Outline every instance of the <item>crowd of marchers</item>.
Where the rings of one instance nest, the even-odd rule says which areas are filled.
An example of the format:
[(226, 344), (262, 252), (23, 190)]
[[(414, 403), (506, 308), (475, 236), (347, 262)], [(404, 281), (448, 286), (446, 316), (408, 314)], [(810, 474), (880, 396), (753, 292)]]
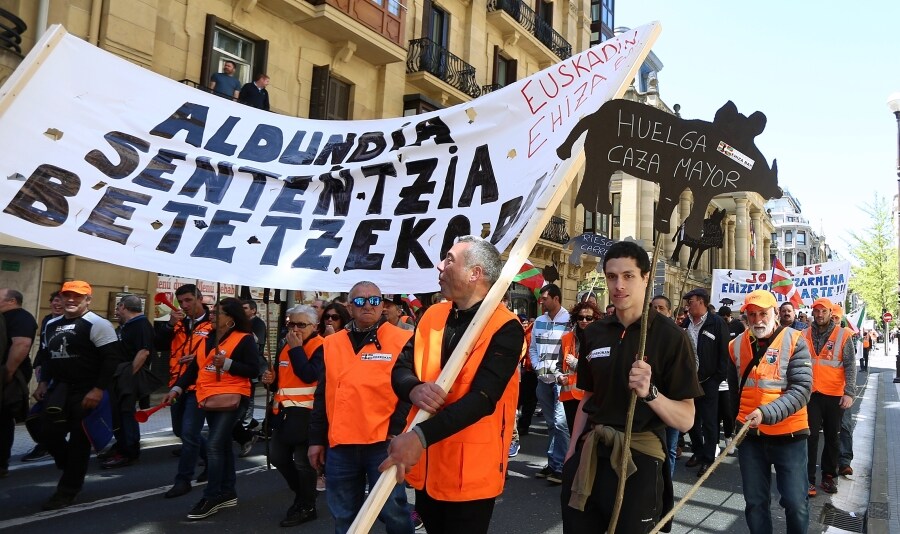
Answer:
[[(150, 394), (161, 389), (149, 367), (159, 349), (168, 353), (164, 398), (180, 446), (173, 450), (173, 483), (163, 497), (176, 500), (190, 493), (197, 482), (207, 482), (198, 501), (186, 508), (188, 520), (200, 520), (238, 503), (235, 457), (249, 455), (258, 440), (268, 440), (267, 453), (288, 487), (283, 528), (317, 520), (317, 496), (322, 490), (337, 533), (346, 532), (362, 507), (367, 491), (384, 470), (396, 465), (397, 483), (378, 514), (388, 533), (488, 531), (496, 497), (503, 492), (508, 459), (519, 454), (519, 436), (530, 433), (533, 415), (540, 413), (548, 427), (546, 465), (534, 474), (560, 489), (559, 513), (566, 533), (594, 532), (610, 522), (620, 475), (628, 478), (616, 532), (648, 532), (673, 505), (672, 479), (683, 450), (692, 452), (684, 467), (703, 475), (721, 452), (737, 453), (750, 532), (772, 532), (771, 495), (777, 488), (789, 532), (807, 532), (810, 499), (820, 491), (837, 493), (840, 476), (852, 474), (852, 432), (850, 412), (856, 393), (857, 345), (863, 347), (858, 369), (867, 372), (869, 352), (878, 346), (874, 334), (847, 326), (841, 305), (820, 297), (811, 305), (811, 319), (762, 289), (748, 294), (739, 311), (711, 306), (708, 290), (699, 287), (686, 293), (675, 308), (668, 297), (656, 295), (642, 313), (651, 265), (646, 251), (630, 241), (614, 244), (602, 261), (611, 303), (603, 311), (589, 292), (566, 310), (560, 288), (550, 283), (539, 290), (540, 316), (533, 319), (510, 312), (506, 298), (488, 313), (452, 387), (446, 391), (435, 383), (498, 277), (503, 263), (492, 244), (470, 235), (459, 239), (436, 268), (441, 291), (424, 310), (411, 310), (399, 295), (385, 295), (374, 281), (359, 280), (343, 298), (302, 303), (286, 310), (271, 361), (265, 357), (268, 330), (253, 301), (228, 297), (214, 303), (192, 283), (178, 287), (168, 320), (150, 322), (137, 295), (122, 295), (116, 306), (117, 328), (91, 310), (92, 288), (87, 281), (68, 281), (50, 297), (51, 312), (39, 323), (22, 306), (23, 294), (11, 288), (0, 289), (3, 400), (0, 415), (0, 477), (7, 477), (15, 424), (23, 421), (36, 445), (21, 461), (52, 457), (61, 474), (55, 490), (40, 506), (49, 511), (71, 506), (82, 489), (94, 446), (87, 420), (108, 402), (115, 444), (97, 453), (101, 469), (126, 468), (140, 459), (139, 407), (147, 408)], [(624, 475), (621, 468), (626, 416), (632, 395), (636, 395), (629, 465)], [(271, 392), (262, 422), (253, 418), (257, 388)], [(744, 424), (750, 432), (735, 450), (731, 441)], [(642, 322), (647, 322), (645, 352), (638, 355)], [(409, 424), (420, 410), (428, 417), (409, 429)], [(414, 502), (407, 502), (406, 484), (414, 489)], [(818, 456), (820, 431), (825, 445)]]

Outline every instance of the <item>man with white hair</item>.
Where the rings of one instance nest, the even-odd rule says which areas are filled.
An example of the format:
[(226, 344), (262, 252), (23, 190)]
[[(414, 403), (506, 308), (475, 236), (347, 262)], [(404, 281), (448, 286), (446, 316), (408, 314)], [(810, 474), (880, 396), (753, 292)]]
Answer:
[(779, 324), (776, 311), (777, 302), (773, 294), (765, 290), (757, 290), (748, 294), (740, 310), (747, 315), (750, 329), (738, 335), (728, 346), (733, 365), (729, 371), (729, 385), (739, 395), (738, 420), (742, 425), (748, 422), (750, 429), (738, 452), (745, 502), (745, 515), (749, 529), (753, 533), (772, 532), (771, 501), (771, 469), (775, 468), (777, 485), (781, 498), (779, 503), (784, 507), (788, 534), (807, 533), (809, 518), (806, 472), (808, 427), (806, 407), (810, 398), (812, 383), (812, 371), (808, 347), (801, 332)]
[(517, 364), (524, 348), (524, 331), (517, 317), (501, 303), (493, 309), (458, 376), (447, 392), (435, 382), (499, 276), (502, 266), (500, 254), (490, 242), (474, 236), (464, 236), (459, 239), (437, 266), (441, 291), (448, 301), (431, 306), (422, 317), (412, 343), (405, 347), (392, 372), (392, 388), (401, 400), (408, 400), (417, 408), (434, 415), (391, 441), (388, 458), (380, 468), (398, 465), (398, 482), (405, 478), (416, 489), (416, 509), (430, 534), (467, 532), (472, 534), (488, 532), (496, 497), (502, 493), (514, 423), (518, 390)]

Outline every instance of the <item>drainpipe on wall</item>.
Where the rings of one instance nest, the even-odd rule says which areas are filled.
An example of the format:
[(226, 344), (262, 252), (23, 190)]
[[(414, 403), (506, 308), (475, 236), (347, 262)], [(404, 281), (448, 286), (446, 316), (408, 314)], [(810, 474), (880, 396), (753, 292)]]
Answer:
[(98, 46), (99, 44), (99, 33), (102, 8), (102, 0), (92, 0), (92, 3), (90, 12), (89, 29), (88, 42), (93, 45)]
[(47, 28), (48, 20), (49, 4), (50, 0), (39, 0), (37, 18), (35, 25), (35, 40), (36, 42), (40, 40)]

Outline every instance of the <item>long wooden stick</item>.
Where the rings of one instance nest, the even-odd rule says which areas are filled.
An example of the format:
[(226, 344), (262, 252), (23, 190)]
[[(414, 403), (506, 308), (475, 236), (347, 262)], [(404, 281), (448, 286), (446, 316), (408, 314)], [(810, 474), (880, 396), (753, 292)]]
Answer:
[[(607, 532), (614, 534), (623, 502), (628, 465), (631, 459), (631, 452), (630, 448), (634, 414), (636, 407), (637, 393), (632, 389), (626, 419), (626, 424), (623, 448), (623, 454), (620, 468), (620, 472), (613, 509)], [(644, 359), (648, 326), (648, 316), (650, 304), (653, 294), (653, 278), (648, 281), (642, 312), (639, 347), (638, 353), (635, 355), (635, 359)], [(662, 236), (659, 232), (655, 232), (656, 238), (651, 263), (651, 277), (655, 276), (655, 271), (661, 246)]]
[(685, 505), (718, 466), (731, 451), (735, 449), (744, 438), (749, 429), (749, 423), (745, 423), (732, 441), (726, 449), (721, 451), (719, 455), (707, 470), (685, 495), (655, 526), (650, 534), (654, 534), (660, 531), (668, 521), (672, 519), (681, 507)]

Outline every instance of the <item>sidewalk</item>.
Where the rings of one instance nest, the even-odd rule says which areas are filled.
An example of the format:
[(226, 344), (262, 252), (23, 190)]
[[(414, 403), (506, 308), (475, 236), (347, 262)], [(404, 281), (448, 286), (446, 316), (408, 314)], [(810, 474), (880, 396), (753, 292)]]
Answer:
[(900, 534), (900, 445), (900, 388), (900, 384), (894, 383), (897, 348), (896, 340), (886, 357), (883, 349), (875, 353), (876, 358), (871, 358), (870, 368), (879, 370), (878, 385), (878, 394), (872, 467), (871, 492), (866, 516), (867, 532), (875, 534), (891, 533)]

